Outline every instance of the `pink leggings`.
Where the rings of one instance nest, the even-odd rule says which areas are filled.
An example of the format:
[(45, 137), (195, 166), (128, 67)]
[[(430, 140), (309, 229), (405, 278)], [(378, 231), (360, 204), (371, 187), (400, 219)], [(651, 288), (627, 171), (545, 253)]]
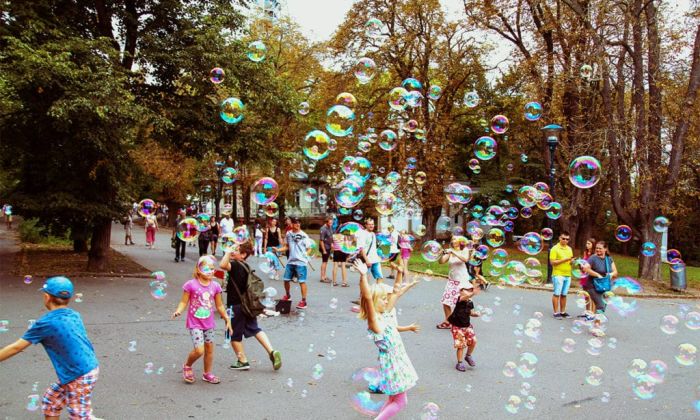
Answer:
[(398, 394), (389, 396), (389, 398), (380, 411), (378, 415), (374, 420), (384, 420), (392, 418), (400, 412), (407, 404), (407, 396), (406, 392)]
[(155, 227), (147, 227), (146, 232), (146, 242), (149, 244), (154, 244), (155, 240), (155, 234), (156, 230)]

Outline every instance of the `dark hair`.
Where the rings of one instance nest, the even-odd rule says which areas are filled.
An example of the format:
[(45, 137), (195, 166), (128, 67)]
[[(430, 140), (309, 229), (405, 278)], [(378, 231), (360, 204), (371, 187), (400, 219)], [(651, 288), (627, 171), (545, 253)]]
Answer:
[(587, 239), (587, 242), (591, 242), (592, 243), (592, 247), (594, 250), (597, 243), (595, 239), (591, 237)]
[(246, 254), (246, 258), (247, 257), (254, 254), (253, 245), (249, 242), (244, 242), (239, 246), (238, 251), (238, 252), (242, 254)]
[(70, 303), (70, 298), (62, 298), (51, 295), (49, 295), (50, 302), (55, 306), (66, 306)]
[(559, 237), (564, 236), (569, 236), (569, 237), (571, 236), (568, 231), (561, 231), (559, 235)]

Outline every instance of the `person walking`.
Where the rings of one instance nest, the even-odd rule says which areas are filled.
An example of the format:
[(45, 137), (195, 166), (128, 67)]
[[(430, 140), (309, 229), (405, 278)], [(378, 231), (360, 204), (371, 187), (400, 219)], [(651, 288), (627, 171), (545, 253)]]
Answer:
[(263, 249), (262, 245), (263, 239), (263, 233), (262, 228), (259, 222), (255, 223), (254, 231), (255, 245), (254, 252), (254, 256), (258, 257), (262, 255), (263, 253)]
[(309, 262), (308, 257), (308, 250), (310, 239), (306, 233), (301, 230), (300, 220), (295, 217), (291, 219), (293, 229), (286, 233), (284, 245), (274, 251), (281, 252), (289, 251), (289, 255), (283, 278), (284, 281), (285, 295), (282, 300), (291, 300), (290, 283), (295, 277), (300, 285), (302, 299), (296, 306), (297, 309), (306, 309), (307, 305), (307, 267)]
[(279, 370), (282, 364), (281, 353), (273, 348), (268, 337), (258, 325), (256, 317), (249, 317), (242, 309), (241, 295), (246, 293), (248, 286), (248, 280), (251, 270), (246, 261), (253, 252), (253, 248), (248, 241), (239, 246), (238, 251), (234, 253), (226, 252), (220, 264), (220, 268), (228, 272), (227, 295), (226, 304), (232, 316), (232, 328), (231, 343), (234, 353), (237, 357), (237, 362), (229, 367), (233, 370), (249, 370), (250, 366), (245, 353), (243, 343), (243, 338), (255, 337), (268, 354), (274, 370)]
[(220, 229), (215, 216), (212, 216), (209, 223), (210, 240), (211, 254), (216, 257), (216, 253)]
[(395, 274), (393, 273), (403, 270), (402, 264), (402, 260), (400, 254), (400, 249), (398, 244), (399, 240), (399, 232), (395, 230), (393, 225), (389, 224), (387, 228), (390, 238), (390, 242), (389, 259), (391, 270), (390, 275), (387, 277), (390, 279), (395, 279)]
[(270, 257), (275, 273), (275, 277), (278, 279), (278, 273), (281, 271), (282, 267), (281, 263), (275, 249), (281, 246), (282, 242), (282, 235), (281, 231), (277, 226), (277, 219), (272, 218), (268, 220), (268, 225), (263, 234), (263, 248), (266, 252), (266, 255)]
[(146, 236), (146, 246), (151, 249), (155, 249), (155, 236), (158, 229), (158, 224), (157, 219), (155, 215), (151, 213), (145, 217), (145, 223), (144, 227)]
[(123, 220), (124, 227), (125, 231), (125, 245), (135, 245), (132, 237), (133, 223), (133, 213), (131, 208), (127, 213)]
[(332, 281), (334, 286), (337, 286), (337, 270), (340, 268), (342, 280), (342, 287), (348, 287), (346, 263), (348, 254), (342, 251), (342, 244), (344, 240), (344, 235), (337, 233), (332, 235), (333, 243), (332, 241), (333, 260)]
[(172, 236), (172, 240), (174, 240), (175, 248), (175, 256), (174, 261), (177, 262), (184, 261), (185, 255), (186, 246), (186, 242), (184, 241), (177, 235), (179, 223), (183, 219), (182, 215), (178, 215), (176, 222), (176, 226), (173, 230)]
[[(596, 290), (594, 282), (594, 278), (598, 278), (609, 277), (611, 281), (618, 276), (618, 272), (614, 261), (608, 253), (607, 243), (603, 241), (596, 242), (595, 253), (587, 260), (588, 264), (585, 267), (585, 271), (589, 276), (583, 290), (589, 295), (592, 305), (592, 309), (591, 313), (596, 316), (586, 319), (594, 322), (594, 327), (599, 327), (606, 308), (606, 304), (603, 298), (604, 292)], [(604, 336), (603, 331), (598, 328), (594, 328), (590, 331), (597, 336)]]
[(192, 278), (184, 284), (182, 297), (176, 309), (172, 315), (172, 319), (178, 318), (187, 307), (186, 327), (189, 331), (194, 348), (188, 355), (186, 360), (182, 367), (183, 378), (186, 383), (190, 384), (196, 381), (191, 367), (200, 357), (204, 356), (204, 367), (202, 380), (214, 384), (220, 384), (220, 379), (212, 373), (214, 350), (216, 346), (214, 342), (216, 323), (214, 316), (215, 309), (225, 321), (226, 330), (232, 334), (231, 321), (223, 304), (221, 295), (222, 291), (220, 284), (213, 279), (216, 266), (216, 259), (211, 256), (204, 256), (199, 259)]
[(573, 251), (568, 245), (570, 238), (569, 232), (564, 231), (559, 234), (559, 242), (550, 249), (550, 262), (552, 266), (552, 282), (554, 287), (552, 300), (553, 316), (556, 319), (570, 318), (570, 316), (566, 311), (567, 295), (571, 281), (571, 270), (572, 272), (571, 262), (573, 259)]
[(319, 245), (322, 257), (321, 272), (321, 277), (320, 281), (324, 283), (329, 283), (330, 281), (327, 276), (327, 265), (331, 254), (333, 242), (333, 232), (331, 227), (334, 217), (328, 216), (325, 221), (320, 230), (320, 236)]
[(198, 237), (199, 255), (200, 257), (206, 255), (209, 249), (209, 245), (211, 238), (211, 233), (210, 229), (208, 229), (199, 233)]

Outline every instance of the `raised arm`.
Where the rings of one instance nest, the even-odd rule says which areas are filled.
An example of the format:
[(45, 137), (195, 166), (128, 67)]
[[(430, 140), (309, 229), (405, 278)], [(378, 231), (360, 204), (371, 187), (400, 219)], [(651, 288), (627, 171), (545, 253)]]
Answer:
[(367, 281), (367, 272), (368, 270), (365, 264), (358, 260), (355, 259), (354, 266), (360, 274), (360, 283), (359, 281), (360, 288), (361, 304), (367, 316), (368, 328), (378, 335), (381, 331), (373, 303), (371, 290)]

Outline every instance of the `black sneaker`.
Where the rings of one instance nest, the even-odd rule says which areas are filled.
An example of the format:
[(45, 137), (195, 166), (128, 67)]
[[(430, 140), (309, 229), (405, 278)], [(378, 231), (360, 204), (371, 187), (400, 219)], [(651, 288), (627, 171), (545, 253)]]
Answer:
[(561, 317), (564, 318), (569, 319), (567, 318), (571, 318), (571, 315), (570, 315), (566, 312), (562, 313), (561, 312)]
[(179, 259), (176, 257), (174, 260), (174, 262), (179, 262)]
[(562, 317), (562, 314), (560, 313), (554, 313), (553, 316), (554, 319), (560, 319), (561, 321)]
[(234, 370), (249, 370), (250, 368), (250, 364), (247, 362), (243, 363), (239, 361), (236, 362), (236, 363), (229, 366), (229, 369)]
[(392, 275), (387, 276), (388, 279), (394, 279), (396, 278)]

